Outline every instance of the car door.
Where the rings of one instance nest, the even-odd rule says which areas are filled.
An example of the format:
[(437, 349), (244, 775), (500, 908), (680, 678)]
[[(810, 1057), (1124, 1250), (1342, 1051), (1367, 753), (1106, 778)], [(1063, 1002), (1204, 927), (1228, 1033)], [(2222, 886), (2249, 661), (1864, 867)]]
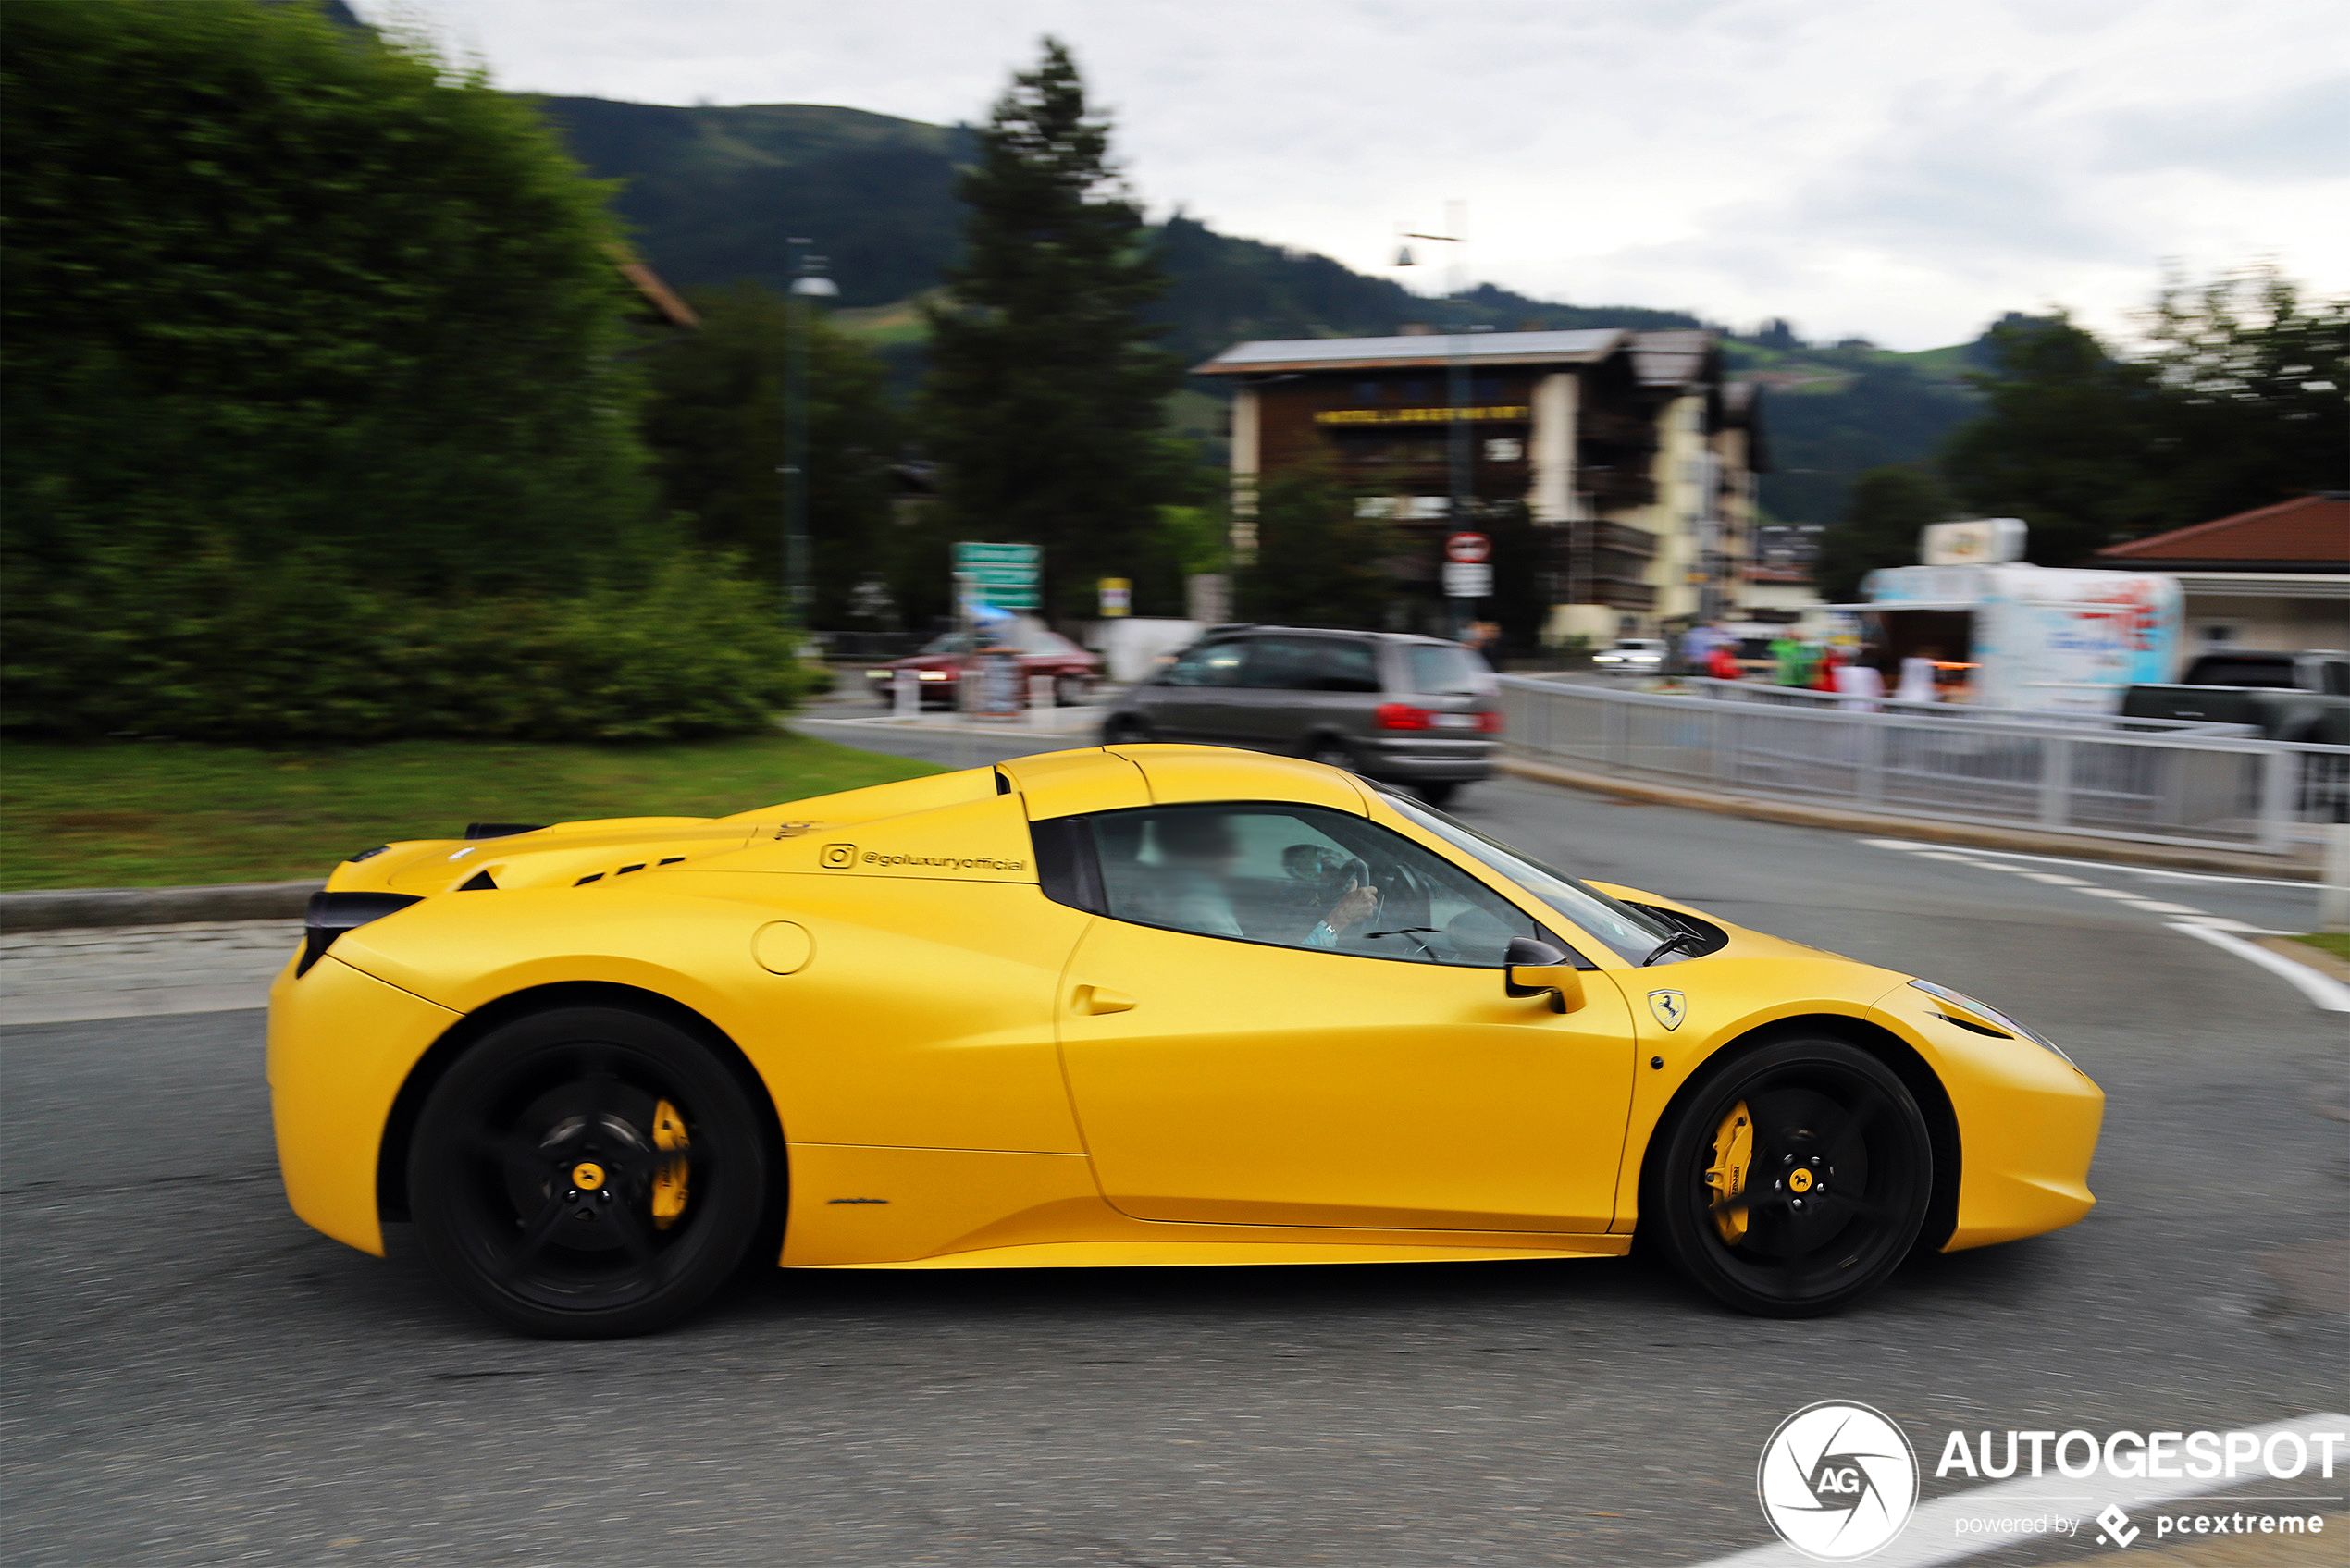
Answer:
[(1276, 635), (1254, 638), (1242, 684), (1258, 694), (1258, 701), (1243, 718), (1249, 726), (1247, 744), (1268, 750), (1294, 755), (1310, 753), (1312, 741), (1318, 736), (1363, 734), (1382, 691), (1376, 646), (1364, 640), (1332, 636)]
[(1246, 638), (1226, 638), (1195, 645), (1184, 650), (1158, 677), (1135, 692), (1136, 705), (1145, 716), (1156, 739), (1167, 741), (1224, 743), (1231, 699), (1240, 681), (1247, 649)]
[(1588, 973), (1583, 1007), (1561, 1016), (1543, 998), (1509, 998), (1499, 966), (1509, 937), (1540, 932), (1535, 921), (1463, 871), (1383, 827), (1341, 811), (1284, 803), (1224, 803), (1107, 813), (1085, 821), (1106, 915), (1087, 928), (1068, 967), (1060, 1045), (1070, 1091), (1103, 1195), (1125, 1214), (1150, 1220), (1362, 1228), (1599, 1232), (1609, 1227), (1633, 1077), (1635, 1033), (1623, 995), (1601, 970)]

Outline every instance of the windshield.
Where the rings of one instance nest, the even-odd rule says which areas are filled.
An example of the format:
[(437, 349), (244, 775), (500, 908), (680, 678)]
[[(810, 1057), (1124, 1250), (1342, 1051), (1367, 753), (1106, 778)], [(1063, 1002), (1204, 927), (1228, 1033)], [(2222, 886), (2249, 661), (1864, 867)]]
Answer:
[(1402, 795), (1382, 789), (1380, 793), (1400, 814), (1513, 882), (1632, 964), (1642, 964), (1664, 939), (1676, 933), (1676, 929), (1597, 890), (1528, 858), (1448, 815)]

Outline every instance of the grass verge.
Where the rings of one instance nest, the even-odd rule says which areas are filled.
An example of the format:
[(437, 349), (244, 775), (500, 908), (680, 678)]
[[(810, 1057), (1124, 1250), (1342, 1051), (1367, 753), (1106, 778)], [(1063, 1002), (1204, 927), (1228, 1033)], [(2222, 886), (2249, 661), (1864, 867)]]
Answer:
[(2291, 939), (2308, 945), (2350, 962), (2350, 933), (2329, 933), (2297, 934)]
[(0, 755), (0, 889), (171, 885), (322, 877), (340, 858), (377, 842), (457, 835), (470, 821), (547, 822), (622, 815), (715, 815), (943, 771), (929, 763), (875, 754), (792, 735), (610, 747), (420, 740), (353, 747), (265, 749), (182, 742), (10, 743)]

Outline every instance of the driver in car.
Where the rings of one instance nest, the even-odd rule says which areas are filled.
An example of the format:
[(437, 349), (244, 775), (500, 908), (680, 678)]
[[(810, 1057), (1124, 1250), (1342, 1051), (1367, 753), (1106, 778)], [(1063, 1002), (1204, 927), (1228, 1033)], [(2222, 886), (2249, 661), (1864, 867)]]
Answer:
[[(1170, 814), (1154, 824), (1158, 861), (1147, 900), (1154, 921), (1205, 934), (1248, 938), (1234, 907), (1231, 883), (1233, 864), (1242, 848), (1230, 819), (1219, 812)], [(1349, 860), (1350, 873), (1331, 880), (1339, 893), (1301, 944), (1310, 947), (1335, 948), (1342, 938), (1368, 924), (1379, 912), (1379, 897), (1362, 861)], [(1284, 855), (1284, 864), (1298, 875), (1297, 851), (1320, 846), (1292, 846)]]

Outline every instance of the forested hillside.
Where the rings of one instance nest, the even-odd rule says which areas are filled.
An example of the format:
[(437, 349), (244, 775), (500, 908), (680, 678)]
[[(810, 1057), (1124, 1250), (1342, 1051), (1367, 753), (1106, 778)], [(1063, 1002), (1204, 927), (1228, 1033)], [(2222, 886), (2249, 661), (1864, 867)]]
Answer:
[[(786, 238), (807, 236), (828, 259), (847, 327), (882, 354), (899, 392), (910, 389), (924, 362), (922, 329), (910, 298), (933, 288), (956, 258), (963, 218), (955, 179), (971, 146), (971, 131), (838, 107), (799, 105), (674, 107), (568, 97), (539, 100), (575, 154), (596, 175), (624, 182), (616, 205), (652, 265), (679, 288), (752, 279), (776, 290), (785, 283)], [(1221, 233), (1179, 213), (1155, 230), (1171, 286), (1149, 312), (1170, 349), (1192, 364), (1244, 339), (1386, 334), (1440, 313), (1505, 330), (1709, 326), (1689, 313), (1626, 306), (1581, 306), (1536, 300), (1487, 284), (1441, 305), (1390, 278), (1362, 275), (1325, 256)], [(1781, 520), (1826, 524), (1839, 515), (1853, 475), (1875, 465), (1924, 460), (1976, 407), (1969, 347), (1903, 356), (1860, 344), (1808, 349), (1784, 325), (1729, 345), (1734, 365), (1771, 386), (1766, 418), (1775, 471), (1763, 480), (1763, 505)], [(1206, 393), (1179, 398), (1179, 420), (1194, 431), (1208, 428)]]

